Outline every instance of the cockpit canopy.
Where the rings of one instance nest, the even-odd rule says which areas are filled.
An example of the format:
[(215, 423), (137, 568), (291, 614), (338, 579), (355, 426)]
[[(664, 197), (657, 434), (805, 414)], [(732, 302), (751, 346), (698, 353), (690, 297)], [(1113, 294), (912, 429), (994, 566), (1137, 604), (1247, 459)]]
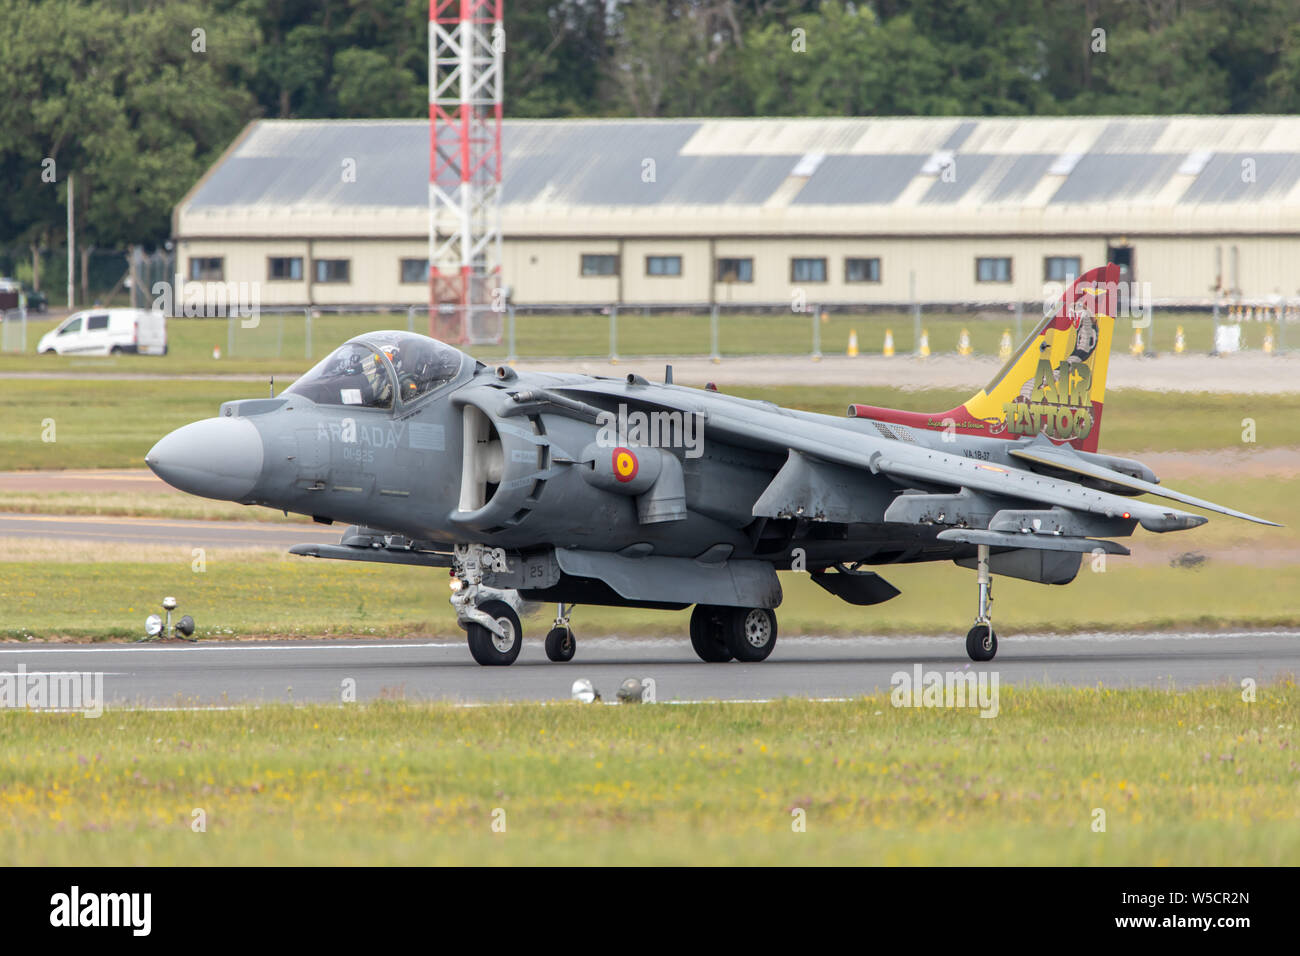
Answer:
[(408, 404), (456, 378), (470, 358), (458, 350), (426, 336), (400, 331), (377, 331), (356, 337), (333, 352), (293, 384), (286, 392), (301, 395), (318, 404), (392, 409), (395, 395), (400, 403)]

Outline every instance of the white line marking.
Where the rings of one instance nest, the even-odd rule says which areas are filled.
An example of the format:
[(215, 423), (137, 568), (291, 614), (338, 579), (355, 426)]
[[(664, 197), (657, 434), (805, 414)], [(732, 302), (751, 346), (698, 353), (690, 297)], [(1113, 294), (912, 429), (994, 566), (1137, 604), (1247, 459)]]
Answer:
[(115, 645), (100, 647), (49, 645), (42, 647), (0, 648), (0, 654), (82, 653), (159, 652), (179, 652), (184, 653), (230, 651), (263, 651), (378, 650), (462, 647), (463, 642), (447, 643), (406, 643), (269, 645), (260, 644), (168, 645), (155, 646), (147, 645)]
[(34, 670), (25, 672), (9, 671), (0, 671), (0, 677), (36, 677), (81, 676), (91, 673), (95, 673), (104, 676), (125, 676), (130, 672), (107, 672), (67, 671), (53, 671)]

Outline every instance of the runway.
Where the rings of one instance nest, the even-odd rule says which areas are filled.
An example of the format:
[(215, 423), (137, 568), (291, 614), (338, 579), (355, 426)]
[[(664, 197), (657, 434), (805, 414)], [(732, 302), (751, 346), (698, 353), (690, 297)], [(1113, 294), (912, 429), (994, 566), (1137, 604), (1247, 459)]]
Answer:
[(1244, 677), (1263, 683), (1300, 673), (1300, 631), (1260, 631), (1223, 634), (1185, 633), (1008, 636), (1001, 639), (998, 659), (984, 666), (970, 663), (958, 638), (788, 638), (781, 641), (768, 661), (760, 664), (701, 664), (684, 639), (580, 639), (577, 657), (566, 665), (547, 662), (540, 641), (528, 641), (514, 666), (488, 669), (473, 663), (464, 642), (420, 641), (88, 645), (0, 646), (0, 674), (94, 672), (103, 673), (104, 698), (109, 705), (168, 707), (274, 701), (340, 702), (345, 680), (354, 680), (357, 700), (387, 697), (465, 702), (565, 700), (576, 678), (590, 679), (606, 700), (613, 700), (619, 684), (628, 677), (654, 678), (658, 701), (767, 700), (783, 697), (846, 698), (889, 689), (892, 675), (922, 665), (926, 670), (997, 673), (999, 685), (1058, 684), (1082, 686), (1180, 688), (1219, 683), (1236, 695)]
[(324, 526), (317, 524), (202, 520), (12, 513), (0, 513), (0, 538), (27, 538), (165, 545), (212, 548), (269, 548), (283, 550), (299, 542), (336, 543), (347, 525)]

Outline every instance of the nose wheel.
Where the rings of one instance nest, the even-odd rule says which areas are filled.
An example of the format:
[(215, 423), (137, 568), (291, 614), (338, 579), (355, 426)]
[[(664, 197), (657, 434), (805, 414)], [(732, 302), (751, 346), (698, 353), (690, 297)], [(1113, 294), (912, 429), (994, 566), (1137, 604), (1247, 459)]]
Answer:
[(497, 600), (489, 600), (478, 605), (476, 609), (494, 621), (501, 633), (496, 633), (477, 621), (470, 621), (466, 627), (469, 648), (472, 656), (477, 663), (484, 666), (503, 666), (512, 664), (519, 654), (523, 644), (522, 629), (518, 615), (506, 602)]
[(978, 608), (975, 626), (971, 628), (966, 637), (966, 650), (971, 660), (978, 662), (987, 662), (995, 657), (997, 650), (997, 637), (992, 625), (991, 616), (992, 595), (991, 590), (991, 577), (989, 565), (990, 550), (988, 545), (977, 545), (977, 566)]

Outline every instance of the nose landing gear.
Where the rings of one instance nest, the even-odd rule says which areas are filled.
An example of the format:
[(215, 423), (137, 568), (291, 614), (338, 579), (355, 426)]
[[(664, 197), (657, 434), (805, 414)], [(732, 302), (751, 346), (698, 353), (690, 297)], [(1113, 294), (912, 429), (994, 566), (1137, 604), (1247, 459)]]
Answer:
[(522, 647), (523, 633), (517, 610), (519, 600), (517, 591), (492, 588), (482, 584), (483, 569), (505, 561), (501, 554), (478, 544), (455, 548), (451, 603), (456, 612), (458, 623), (465, 629), (471, 654), (476, 662), (484, 666), (507, 666), (516, 660)]
[(975, 662), (986, 662), (993, 659), (997, 651), (997, 636), (992, 626), (991, 615), (992, 596), (989, 563), (990, 550), (988, 545), (977, 545), (977, 563), (978, 609), (975, 626), (971, 628), (966, 637), (966, 649), (969, 657)]

